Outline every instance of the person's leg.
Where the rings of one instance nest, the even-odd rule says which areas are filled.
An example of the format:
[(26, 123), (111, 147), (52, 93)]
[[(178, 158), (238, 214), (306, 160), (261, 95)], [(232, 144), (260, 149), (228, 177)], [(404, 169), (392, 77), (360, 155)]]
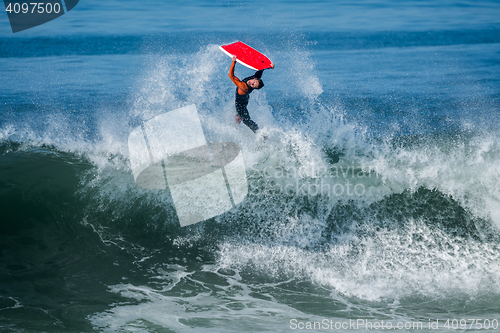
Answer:
[(246, 107), (244, 108), (237, 108), (237, 114), (241, 119), (245, 125), (249, 127), (253, 132), (256, 132), (259, 128), (257, 124), (250, 118), (247, 108)]
[(245, 125), (246, 125), (255, 133), (259, 128), (257, 124), (252, 120), (249, 117), (245, 119), (242, 119)]

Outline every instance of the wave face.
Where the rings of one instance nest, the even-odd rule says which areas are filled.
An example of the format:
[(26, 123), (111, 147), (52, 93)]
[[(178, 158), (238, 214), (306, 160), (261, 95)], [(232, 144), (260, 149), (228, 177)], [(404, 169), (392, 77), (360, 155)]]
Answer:
[[(344, 29), (325, 28), (330, 20), (321, 14), (322, 3), (312, 2), (308, 10), (293, 2), (290, 7), (305, 10), (300, 31), (282, 28), (289, 18), (278, 0), (269, 10), (280, 14), (273, 23), (257, 18), (267, 32), (261, 36), (229, 29), (230, 17), (209, 30), (200, 16), (190, 19), (197, 31), (182, 31), (186, 21), (180, 19), (168, 33), (135, 23), (120, 36), (108, 22), (109, 31), (96, 35), (91, 27), (84, 28), (85, 36), (69, 30), (52, 36), (50, 26), (22, 38), (0, 35), (0, 70), (2, 74), (0, 104), (0, 313), (2, 330), (16, 332), (212, 332), (289, 331), (297, 322), (344, 322), (354, 319), (400, 323), (439, 321), (438, 331), (447, 331), (445, 320), (461, 319), (470, 312), (482, 320), (498, 319), (500, 288), (500, 167), (498, 26), (495, 3), (482, 2), (480, 7), (423, 3), (410, 10), (408, 3), (344, 4), (337, 8)], [(237, 143), (243, 153), (249, 186), (247, 198), (234, 209), (208, 220), (181, 229), (169, 191), (143, 189), (134, 184), (127, 143), (131, 130), (162, 113), (195, 103), (207, 141)], [(265, 89), (251, 93), (249, 111), (268, 141), (234, 122), (234, 89), (226, 74), (231, 60), (218, 50), (218, 45), (244, 38), (275, 61), (277, 69), (264, 72)], [(256, 15), (255, 8), (198, 2), (208, 14), (246, 10)], [(369, 11), (370, 15), (349, 24), (347, 18)], [(240, 66), (235, 74), (242, 78), (254, 73)], [(388, 15), (408, 18), (408, 23), (387, 19)], [(127, 19), (126, 7), (113, 20)], [(78, 7), (95, 14), (86, 3)], [(431, 6), (437, 14), (423, 15)], [(153, 22), (161, 15), (150, 11)], [(374, 30), (376, 20), (385, 22)]]

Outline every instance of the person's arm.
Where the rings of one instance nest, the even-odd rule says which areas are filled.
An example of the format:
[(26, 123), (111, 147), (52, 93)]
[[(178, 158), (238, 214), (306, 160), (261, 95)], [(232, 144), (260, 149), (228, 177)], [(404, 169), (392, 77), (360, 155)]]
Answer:
[[(230, 78), (233, 82), (239, 89), (239, 93), (242, 95), (248, 92), (248, 87), (245, 83), (241, 81), (234, 75), (234, 71), (236, 62), (236, 56), (233, 56), (232, 60), (233, 58), (232, 64), (229, 71), (229, 76)], [(241, 90), (242, 94), (240, 92)]]
[[(250, 77), (250, 79), (257, 78), (257, 79), (261, 79), (262, 75), (264, 70), (258, 70), (260, 71), (256, 71), (254, 75)], [(270, 69), (274, 69), (274, 65), (272, 62)]]
[(256, 72), (255, 73), (252, 77), (252, 78), (256, 78), (261, 79), (263, 72), (263, 70), (260, 70)]

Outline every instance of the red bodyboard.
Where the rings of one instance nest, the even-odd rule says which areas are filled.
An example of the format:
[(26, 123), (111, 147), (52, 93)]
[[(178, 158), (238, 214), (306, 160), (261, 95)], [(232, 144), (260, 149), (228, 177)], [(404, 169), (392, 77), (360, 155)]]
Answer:
[(251, 69), (256, 70), (262, 70), (271, 68), (272, 62), (263, 54), (254, 49), (240, 41), (238, 42), (218, 47), (226, 54), (231, 57), (235, 55), (237, 58), (237, 62)]

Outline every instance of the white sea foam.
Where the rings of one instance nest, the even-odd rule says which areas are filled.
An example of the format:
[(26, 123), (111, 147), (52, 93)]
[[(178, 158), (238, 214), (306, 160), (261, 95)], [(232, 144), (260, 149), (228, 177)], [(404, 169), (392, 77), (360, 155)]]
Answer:
[[(447, 297), (451, 294), (467, 294), (471, 296), (492, 292), (496, 293), (500, 292), (499, 276), (500, 259), (498, 245), (454, 237), (436, 228), (431, 228), (423, 222), (409, 219), (402, 230), (381, 229), (369, 234), (350, 234), (345, 240), (330, 244), (320, 251), (306, 248), (293, 239), (287, 244), (283, 244), (285, 240), (257, 243), (226, 242), (221, 246), (219, 263), (221, 267), (252, 271), (257, 274), (273, 277), (278, 280), (291, 278), (300, 280), (304, 279), (332, 289), (334, 293), (371, 301), (377, 301), (395, 299), (418, 295), (428, 297)], [(312, 243), (319, 233), (310, 234), (306, 232), (302, 241)], [(302, 221), (300, 228), (296, 227), (296, 234), (307, 228), (307, 221)]]

